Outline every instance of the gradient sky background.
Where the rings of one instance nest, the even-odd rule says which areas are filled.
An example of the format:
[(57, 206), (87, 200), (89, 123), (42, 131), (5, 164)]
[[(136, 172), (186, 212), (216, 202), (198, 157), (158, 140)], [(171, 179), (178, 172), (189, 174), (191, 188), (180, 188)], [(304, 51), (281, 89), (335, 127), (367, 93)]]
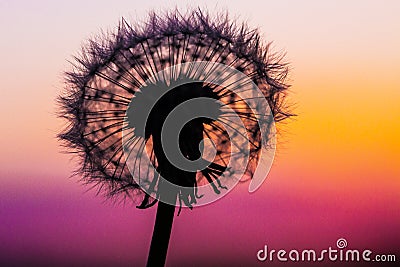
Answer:
[[(228, 1), (215, 3), (210, 1), (195, 2), (210, 9), (228, 9), (233, 17), (237, 15), (254, 27), (259, 27), (266, 41), (274, 41), (275, 51), (287, 50), (287, 60), (291, 62), (292, 98), (299, 116), (282, 128), (276, 160), (266, 182), (256, 193), (248, 195), (246, 185), (241, 186), (216, 203), (190, 211), (186, 209), (175, 219), (167, 262), (168, 266), (241, 263), (259, 266), (272, 266), (271, 262), (257, 264), (256, 252), (266, 244), (272, 249), (323, 249), (335, 245), (337, 238), (347, 238), (349, 249), (370, 249), (376, 253), (395, 253), (400, 261), (400, 62), (400, 1)], [(0, 263), (59, 266), (122, 266), (145, 265), (156, 209), (141, 211), (128, 204), (124, 206), (107, 202), (69, 177), (75, 166), (68, 155), (61, 154), (55, 136), (64, 123), (55, 117), (55, 99), (62, 89), (62, 72), (70, 68), (68, 62), (79, 50), (84, 41), (104, 29), (114, 29), (122, 16), (132, 21), (143, 17), (147, 10), (178, 6), (183, 9), (188, 5), (183, 1), (59, 1), (0, 1), (0, 122)]]

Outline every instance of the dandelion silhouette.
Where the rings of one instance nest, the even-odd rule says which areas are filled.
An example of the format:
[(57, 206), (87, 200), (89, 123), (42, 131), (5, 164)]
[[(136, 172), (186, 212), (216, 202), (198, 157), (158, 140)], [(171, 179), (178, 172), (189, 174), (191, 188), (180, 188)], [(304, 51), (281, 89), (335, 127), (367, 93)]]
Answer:
[[(134, 200), (142, 210), (158, 203), (157, 213), (147, 266), (164, 266), (176, 204), (191, 208), (195, 205), (208, 203), (216, 199), (213, 195), (218, 196), (229, 190), (243, 177), (254, 178), (264, 150), (275, 148), (275, 136), (274, 123), (291, 116), (285, 103), (287, 66), (282, 61), (282, 56), (269, 53), (269, 45), (263, 44), (257, 31), (248, 29), (245, 24), (237, 25), (225, 15), (213, 17), (198, 9), (182, 14), (176, 10), (163, 14), (150, 13), (147, 23), (132, 26), (122, 19), (117, 32), (91, 39), (74, 64), (74, 71), (66, 73), (66, 91), (59, 97), (60, 115), (70, 123), (58, 136), (69, 151), (77, 154), (81, 161), (77, 174), (81, 176), (83, 181), (110, 197), (121, 196)], [(252, 190), (259, 186), (259, 181)]]

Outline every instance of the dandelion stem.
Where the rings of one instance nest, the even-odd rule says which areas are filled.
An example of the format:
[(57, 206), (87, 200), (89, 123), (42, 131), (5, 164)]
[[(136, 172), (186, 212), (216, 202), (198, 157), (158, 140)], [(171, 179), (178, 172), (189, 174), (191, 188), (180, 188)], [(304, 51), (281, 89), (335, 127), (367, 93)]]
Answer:
[(147, 264), (148, 267), (160, 266), (161, 267), (165, 265), (166, 258), (172, 226), (173, 222), (175, 207), (174, 205), (169, 204), (159, 201), (158, 205), (157, 210), (156, 218), (151, 243)]

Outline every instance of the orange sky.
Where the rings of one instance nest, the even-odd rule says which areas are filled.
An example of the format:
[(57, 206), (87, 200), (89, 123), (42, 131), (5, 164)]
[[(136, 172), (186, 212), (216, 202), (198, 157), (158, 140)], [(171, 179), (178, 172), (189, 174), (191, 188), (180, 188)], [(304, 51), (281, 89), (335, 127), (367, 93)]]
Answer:
[[(400, 9), (397, 1), (386, 1), (384, 6), (377, 1), (336, 1), (332, 2), (306, 1), (301, 4), (289, 1), (269, 2), (259, 1), (249, 5), (221, 1), (217, 6), (221, 9), (227, 7), (234, 16), (238, 14), (252, 25), (258, 25), (267, 41), (273, 41), (274, 51), (287, 51), (286, 59), (291, 63), (290, 81), (292, 85), (291, 100), (295, 105), (298, 117), (283, 127), (282, 142), (278, 152), (279, 163), (287, 168), (301, 161), (301, 168), (312, 167), (315, 171), (329, 169), (333, 164), (343, 171), (363, 173), (363, 181), (372, 183), (376, 180), (375, 172), (384, 172), (385, 181), (398, 184), (400, 143), (400, 126), (398, 122), (400, 118), (400, 81), (397, 76), (400, 71), (400, 24), (395, 11)], [(169, 6), (159, 1), (140, 7), (131, 7), (132, 12), (126, 12), (132, 4), (126, 2), (109, 9), (106, 3), (98, 2), (96, 14), (90, 13), (90, 5), (82, 5), (78, 10), (69, 5), (58, 5), (40, 0), (37, 5), (12, 3), (4, 3), (2, 7), (1, 25), (2, 31), (7, 38), (1, 41), (3, 63), (0, 67), (2, 75), (1, 87), (2, 95), (0, 113), (3, 124), (1, 144), (2, 173), (22, 173), (69, 174), (74, 167), (67, 156), (59, 153), (61, 149), (54, 137), (61, 127), (63, 122), (55, 118), (55, 98), (62, 89), (62, 72), (69, 69), (68, 59), (78, 52), (85, 39), (98, 33), (100, 27), (112, 28), (123, 15), (128, 18), (142, 17), (142, 13), (155, 5)], [(316, 171), (310, 181), (321, 180)], [(351, 181), (357, 184), (359, 179), (355, 176)], [(334, 179), (350, 179), (342, 175)], [(15, 182), (13, 178), (2, 181)], [(201, 5), (213, 5), (203, 1)], [(6, 26), (12, 21), (13, 28)]]

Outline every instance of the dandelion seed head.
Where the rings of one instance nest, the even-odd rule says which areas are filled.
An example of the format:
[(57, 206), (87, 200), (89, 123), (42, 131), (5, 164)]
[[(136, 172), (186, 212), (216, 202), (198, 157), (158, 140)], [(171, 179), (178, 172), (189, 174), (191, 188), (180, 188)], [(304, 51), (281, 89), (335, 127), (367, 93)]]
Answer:
[[(228, 167), (233, 144), (226, 128), (217, 118), (227, 113), (219, 102), (227, 105), (239, 116), (246, 129), (245, 135), (250, 141), (250, 157), (245, 172), (249, 178), (253, 175), (262, 147), (267, 145), (270, 136), (264, 136), (257, 122), (270, 119), (262, 114), (253, 114), (251, 109), (235, 90), (248, 87), (248, 80), (239, 80), (226, 87), (221, 87), (210, 82), (199, 82), (206, 69), (216, 77), (224, 76), (224, 71), (217, 67), (215, 71), (205, 64), (203, 70), (185, 63), (208, 62), (225, 65), (242, 73), (258, 87), (269, 106), (273, 122), (278, 122), (291, 116), (284, 101), (286, 94), (287, 65), (281, 56), (270, 52), (270, 45), (262, 42), (258, 30), (251, 29), (245, 24), (238, 24), (224, 14), (215, 17), (199, 9), (182, 13), (176, 10), (160, 14), (152, 11), (143, 24), (131, 24), (123, 19), (114, 33), (104, 34), (89, 41), (72, 63), (72, 71), (65, 73), (66, 84), (64, 94), (59, 97), (60, 116), (67, 121), (67, 126), (58, 136), (68, 151), (77, 154), (81, 162), (77, 174), (81, 176), (83, 181), (109, 196), (124, 196), (140, 203), (142, 208), (151, 206), (152, 202), (148, 192), (144, 193), (127, 166), (126, 154), (130, 152), (122, 145), (123, 132), (128, 133), (128, 144), (148, 154), (153, 165), (167, 177), (178, 176), (184, 177), (173, 182), (189, 188), (179, 192), (179, 197), (188, 207), (197, 202), (196, 186), (209, 182), (217, 195), (224, 186), (218, 179)], [(186, 101), (202, 97), (213, 99), (215, 103), (208, 107), (214, 119), (202, 117), (189, 122), (182, 130), (179, 146), (187, 158), (197, 160), (200, 156), (198, 146), (204, 138), (211, 140), (215, 146), (215, 159), (208, 168), (188, 176), (188, 172), (176, 170), (170, 175), (163, 166), (164, 155), (156, 149), (157, 137), (167, 116), (175, 108)], [(156, 176), (148, 174), (153, 180), (147, 182), (155, 193), (159, 186)], [(189, 81), (182, 85), (181, 80)], [(186, 141), (195, 138), (196, 142)], [(169, 88), (165, 94), (164, 88)]]

